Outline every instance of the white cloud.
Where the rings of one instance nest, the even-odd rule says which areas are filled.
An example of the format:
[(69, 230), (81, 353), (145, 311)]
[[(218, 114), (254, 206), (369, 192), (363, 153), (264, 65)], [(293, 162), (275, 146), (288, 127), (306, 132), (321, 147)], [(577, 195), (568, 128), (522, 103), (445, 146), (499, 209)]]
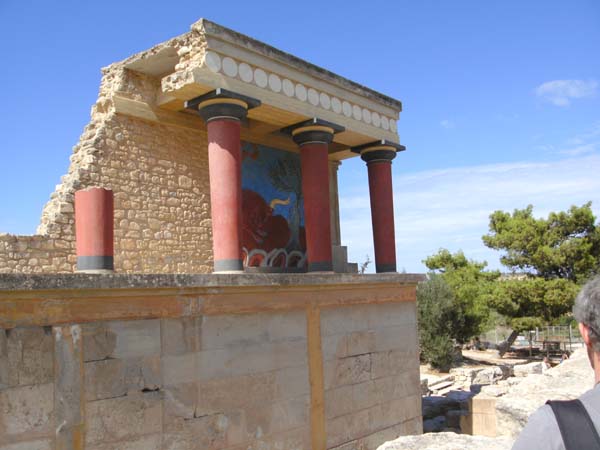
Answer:
[(446, 129), (451, 129), (455, 127), (455, 126), (454, 122), (448, 119), (442, 119), (440, 123), (441, 126)]
[(568, 139), (566, 139), (564, 144), (557, 147), (557, 146), (551, 144), (547, 145), (540, 145), (536, 146), (537, 149), (551, 154), (575, 157), (594, 153), (600, 149), (600, 120), (592, 125), (586, 132), (575, 135)]
[(535, 89), (535, 94), (539, 97), (557, 106), (568, 106), (572, 99), (576, 99), (593, 96), (597, 93), (598, 83), (596, 80), (554, 80), (543, 83)]
[[(487, 260), (491, 267), (499, 268), (499, 253), (485, 248), (480, 237), (488, 232), (489, 216), (495, 210), (511, 211), (532, 204), (536, 215), (544, 218), (551, 211), (565, 210), (574, 204), (579, 205), (591, 200), (595, 201), (593, 207), (597, 216), (600, 212), (600, 202), (597, 195), (600, 190), (600, 155), (589, 155), (549, 162), (523, 162), (461, 167), (394, 176), (394, 203), (398, 269), (404, 267), (409, 271), (426, 271), (421, 261), (442, 247), (455, 251), (462, 249), (467, 256), (480, 260)], [(340, 191), (342, 245), (348, 245), (350, 261), (363, 262), (367, 253), (373, 261), (373, 250), (368, 191), (366, 176)], [(345, 177), (342, 166), (340, 177)]]

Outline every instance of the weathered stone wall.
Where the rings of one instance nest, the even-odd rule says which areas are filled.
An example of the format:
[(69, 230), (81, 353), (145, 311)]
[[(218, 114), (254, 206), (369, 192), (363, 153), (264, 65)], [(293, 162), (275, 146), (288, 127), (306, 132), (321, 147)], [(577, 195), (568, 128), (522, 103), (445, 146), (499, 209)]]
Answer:
[(92, 110), (92, 121), (86, 128), (79, 142), (74, 148), (68, 173), (62, 179), (44, 210), (36, 236), (16, 236), (0, 233), (0, 273), (46, 273), (74, 271), (76, 260), (75, 253), (73, 200), (75, 190), (96, 186), (113, 189), (115, 197), (115, 269), (122, 272), (159, 273), (202, 273), (210, 271), (212, 256), (206, 133), (202, 130), (194, 131), (182, 128), (115, 114), (111, 97), (114, 93), (134, 99), (152, 102), (159, 85), (160, 80), (115, 66), (105, 70), (98, 101)]
[(327, 446), (340, 450), (374, 448), (387, 440), (406, 434), (418, 434), (422, 433), (421, 396), (419, 385), (419, 366), (417, 350), (416, 311), (414, 303), (368, 305), (322, 311), (321, 324), (323, 340), (323, 352)]
[[(0, 302), (7, 304), (12, 313), (1, 313), (4, 329), (0, 329), (0, 450), (76, 448), (88, 450), (118, 450), (267, 449), (372, 449), (397, 435), (420, 432), (421, 425), (414, 295), (414, 286), (392, 285), (390, 277), (383, 284), (359, 282), (357, 278), (332, 278), (331, 283), (307, 279), (306, 286), (294, 284), (299, 278), (245, 276), (237, 286), (185, 286), (187, 281), (181, 277), (175, 290), (150, 279), (110, 278), (110, 282), (129, 289), (92, 289), (78, 277), (57, 280), (59, 290), (46, 283), (44, 290), (3, 291), (0, 275)], [(70, 310), (71, 316), (43, 312), (58, 311), (59, 305)], [(14, 279), (24, 287), (40, 280)], [(325, 293), (307, 298), (306, 290)], [(75, 282), (81, 290), (65, 289)], [(322, 417), (324, 429), (316, 425)], [(261, 279), (270, 285), (256, 285)], [(155, 282), (156, 288), (143, 287)]]

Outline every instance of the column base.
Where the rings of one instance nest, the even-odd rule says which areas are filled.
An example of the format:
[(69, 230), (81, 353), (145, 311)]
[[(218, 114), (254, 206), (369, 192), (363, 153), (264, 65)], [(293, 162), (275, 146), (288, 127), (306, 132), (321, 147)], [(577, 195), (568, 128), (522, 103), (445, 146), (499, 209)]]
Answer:
[(104, 271), (112, 272), (114, 269), (114, 260), (113, 256), (78, 256), (77, 261), (76, 268), (77, 272), (96, 273), (104, 273)]
[(331, 261), (325, 261), (321, 262), (309, 262), (308, 264), (307, 271), (310, 272), (333, 272), (333, 265)]
[(114, 270), (104, 269), (97, 269), (81, 270), (77, 269), (75, 273), (84, 274), (102, 274), (106, 275), (113, 274), (116, 272)]
[(224, 259), (222, 260), (218, 260), (214, 261), (214, 266), (213, 273), (234, 273), (243, 272), (243, 264), (241, 259)]
[(396, 264), (376, 264), (376, 273), (382, 273), (397, 272), (397, 269)]

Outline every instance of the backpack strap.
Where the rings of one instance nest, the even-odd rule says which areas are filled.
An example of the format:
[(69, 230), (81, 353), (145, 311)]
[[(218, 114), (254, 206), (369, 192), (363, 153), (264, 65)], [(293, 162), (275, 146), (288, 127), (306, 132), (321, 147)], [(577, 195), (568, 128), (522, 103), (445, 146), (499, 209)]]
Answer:
[(564, 401), (546, 401), (551, 408), (556, 418), (563, 441), (566, 450), (579, 450), (583, 449), (590, 450), (600, 450), (600, 437), (587, 411), (579, 399)]

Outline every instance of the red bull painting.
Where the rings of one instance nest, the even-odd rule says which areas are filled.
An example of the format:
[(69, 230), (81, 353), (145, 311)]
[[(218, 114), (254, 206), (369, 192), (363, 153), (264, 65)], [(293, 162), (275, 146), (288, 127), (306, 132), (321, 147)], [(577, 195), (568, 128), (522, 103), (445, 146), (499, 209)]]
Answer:
[(266, 271), (301, 271), (305, 269), (306, 261), (306, 248), (301, 180), (300, 158), (298, 154), (278, 150), (255, 144), (243, 143), (242, 150), (243, 159), (242, 166), (242, 239), (244, 266), (262, 268)]

